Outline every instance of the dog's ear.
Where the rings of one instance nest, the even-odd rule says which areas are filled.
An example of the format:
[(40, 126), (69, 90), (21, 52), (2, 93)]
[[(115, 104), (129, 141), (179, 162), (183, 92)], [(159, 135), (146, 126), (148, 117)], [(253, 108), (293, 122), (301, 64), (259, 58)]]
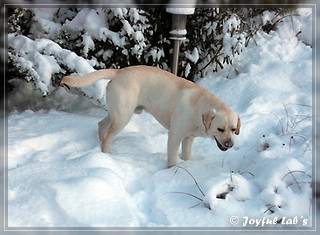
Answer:
[(236, 129), (235, 134), (238, 135), (240, 134), (240, 130), (241, 124), (240, 117), (238, 116), (237, 128)]
[(214, 118), (216, 114), (216, 113), (215, 109), (210, 109), (209, 111), (203, 114), (202, 115), (202, 121), (204, 125), (206, 133), (208, 131), (211, 125), (211, 123)]

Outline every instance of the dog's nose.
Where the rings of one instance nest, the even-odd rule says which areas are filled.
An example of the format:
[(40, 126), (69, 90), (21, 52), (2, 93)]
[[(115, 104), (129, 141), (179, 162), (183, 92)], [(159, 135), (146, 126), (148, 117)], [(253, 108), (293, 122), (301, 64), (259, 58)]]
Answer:
[(233, 143), (232, 140), (227, 140), (226, 142), (225, 140), (224, 146), (228, 148), (229, 148), (233, 147)]

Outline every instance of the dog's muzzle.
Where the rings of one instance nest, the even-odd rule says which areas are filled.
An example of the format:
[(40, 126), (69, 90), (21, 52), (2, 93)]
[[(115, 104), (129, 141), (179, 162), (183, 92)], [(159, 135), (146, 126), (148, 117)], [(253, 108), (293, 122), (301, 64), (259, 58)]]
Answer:
[(216, 138), (215, 136), (214, 138), (216, 141), (217, 145), (221, 151), (225, 151), (232, 147), (233, 147), (233, 143), (232, 140), (228, 140), (224, 142), (224, 145), (221, 144)]

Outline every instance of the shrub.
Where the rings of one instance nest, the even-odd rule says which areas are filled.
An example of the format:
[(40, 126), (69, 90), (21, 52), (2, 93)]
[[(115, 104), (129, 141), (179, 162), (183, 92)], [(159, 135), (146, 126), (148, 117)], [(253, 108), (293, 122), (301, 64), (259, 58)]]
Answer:
[[(112, 8), (98, 9), (56, 8), (29, 9), (17, 8), (8, 10), (8, 18), (9, 46), (8, 50), (9, 66), (9, 77), (19, 77), (34, 81), (36, 85), (45, 95), (48, 91), (48, 87), (59, 82), (52, 82), (60, 79), (65, 74), (75, 73), (79, 74), (87, 72), (91, 69), (84, 70), (63, 59), (60, 53), (57, 59), (57, 54), (43, 48), (44, 41), (39, 39), (48, 39), (45, 43), (55, 48), (59, 45), (63, 51), (68, 50), (85, 59), (92, 69), (110, 68), (120, 68), (132, 65), (144, 64), (158, 67), (171, 71), (172, 40), (169, 40), (171, 27), (171, 15), (163, 8)], [(241, 53), (247, 44), (259, 30), (270, 32), (284, 15), (288, 13), (288, 9), (277, 8), (273, 9), (243, 8), (196, 8), (195, 13), (188, 16), (187, 29), (187, 39), (181, 44), (178, 75), (193, 81), (204, 76), (209, 72), (214, 72), (224, 68), (224, 65), (232, 63), (234, 57)], [(54, 63), (54, 67), (46, 73), (47, 78), (43, 78), (41, 69), (44, 65), (41, 61), (34, 63), (35, 56), (46, 59), (46, 66)], [(24, 41), (30, 44), (31, 49), (23, 52), (21, 45), (16, 39), (24, 36)]]

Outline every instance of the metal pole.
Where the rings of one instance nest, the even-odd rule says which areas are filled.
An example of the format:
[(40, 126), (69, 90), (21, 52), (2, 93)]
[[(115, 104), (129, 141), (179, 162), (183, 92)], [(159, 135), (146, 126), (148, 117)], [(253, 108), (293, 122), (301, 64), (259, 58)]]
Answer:
[(172, 70), (173, 74), (177, 75), (178, 66), (179, 56), (179, 50), (181, 41), (179, 40), (174, 40), (173, 55), (173, 59)]
[(174, 40), (173, 51), (172, 72), (173, 74), (177, 75), (179, 56), (179, 51), (181, 43), (181, 41), (186, 39), (187, 30), (186, 29), (187, 15), (189, 15), (194, 14), (195, 8), (180, 8), (174, 7), (172, 8), (168, 7), (170, 8), (166, 8), (166, 11), (172, 14), (172, 29), (169, 34), (171, 34), (170, 39)]

